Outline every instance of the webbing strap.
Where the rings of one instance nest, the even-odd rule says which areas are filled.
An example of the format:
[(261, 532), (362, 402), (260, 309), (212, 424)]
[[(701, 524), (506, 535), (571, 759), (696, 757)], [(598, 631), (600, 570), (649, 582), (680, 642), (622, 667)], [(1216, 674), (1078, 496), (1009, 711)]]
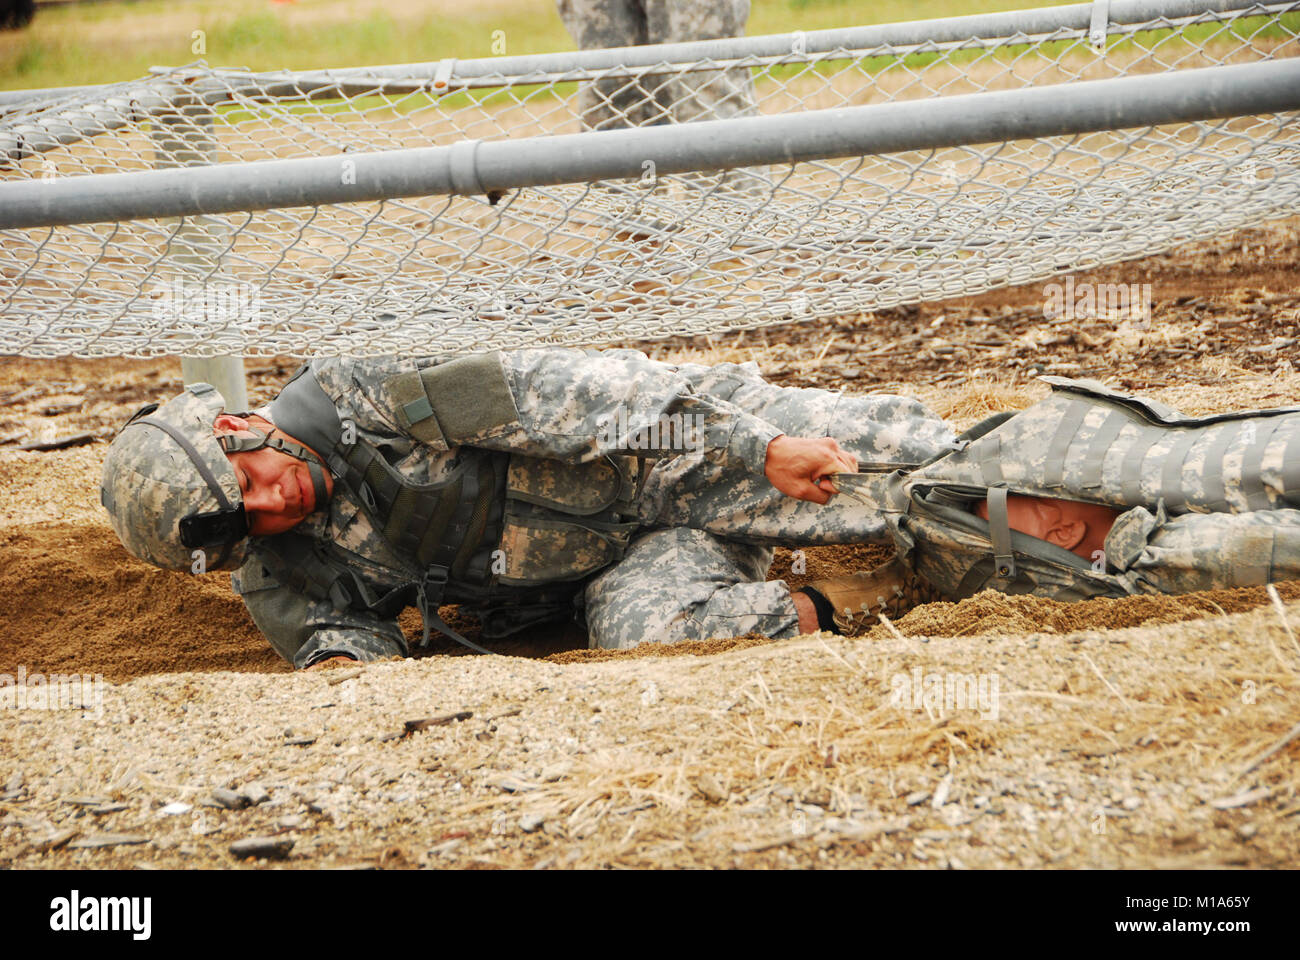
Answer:
[(1186, 504), (1186, 495), (1182, 480), (1183, 467), (1188, 453), (1192, 447), (1202, 435), (1199, 430), (1176, 430), (1177, 435), (1173, 446), (1164, 459), (1161, 481), (1160, 496), (1164, 499), (1167, 511), (1172, 512), (1181, 510)]
[(1002, 487), (989, 488), (987, 495), (990, 535), (994, 559), (995, 576), (1000, 579), (1013, 579), (1016, 575), (1016, 571), (1007, 510), (1007, 489)]
[(1249, 428), (1238, 422), (1226, 422), (1208, 429), (1207, 433), (1213, 437), (1205, 456), (1205, 471), (1203, 477), (1204, 507), (1212, 511), (1222, 511), (1228, 506), (1224, 470), (1224, 463), (1228, 448), (1241, 434), (1243, 430)]
[(479, 494), (479, 477), (477, 471), (470, 469), (465, 469), (462, 475), (460, 493), (445, 532), (435, 548), (431, 562), (431, 566), (450, 569), (466, 536)]
[(431, 516), (425, 528), (420, 532), (421, 536), (416, 556), (422, 568), (434, 563), (439, 546), (443, 541), (457, 505), (461, 498), (463, 480), (461, 472), (457, 472), (449, 479), (432, 511)]
[(1095, 488), (1103, 485), (1103, 469), (1106, 457), (1114, 442), (1126, 424), (1130, 422), (1130, 417), (1117, 410), (1111, 410), (1107, 414), (1090, 443), (1081, 466), (1081, 488)]
[(1281, 473), (1282, 489), (1282, 497), (1290, 503), (1300, 504), (1300, 423), (1293, 421), (1291, 435), (1288, 439), (1283, 457)]
[[(222, 512), (234, 510), (216, 478), (197, 450), (182, 431), (165, 421), (146, 416), (132, 423), (147, 424), (163, 431), (179, 444), (198, 470), (206, 484), (217, 500)], [(234, 544), (224, 543), (216, 560), (208, 566), (218, 570), (225, 562)]]
[(1148, 454), (1165, 438), (1166, 434), (1164, 430), (1143, 427), (1125, 453), (1122, 468), (1121, 490), (1124, 502), (1130, 506), (1138, 505), (1144, 502), (1142, 491), (1142, 470)]
[(1241, 482), (1241, 487), (1246, 500), (1246, 510), (1253, 511), (1269, 509), (1271, 505), (1262, 475), (1263, 460), (1267, 449), (1278, 427), (1284, 422), (1282, 418), (1273, 417), (1256, 424), (1256, 440), (1243, 452)]
[(1044, 484), (1049, 487), (1062, 487), (1065, 466), (1071, 444), (1084, 420), (1091, 404), (1076, 401), (1071, 403), (1062, 413), (1061, 419), (1048, 447), (1044, 475)]
[(479, 464), (477, 480), (478, 492), (469, 514), (466, 533), (461, 542), (452, 563), (452, 573), (459, 579), (463, 577), (472, 557), (484, 535), (492, 502), (496, 498), (495, 473), (492, 462), (485, 460)]
[(991, 436), (977, 441), (979, 453), (979, 463), (984, 484), (991, 487), (1001, 483), (1004, 479), (1001, 468), (1000, 436)]

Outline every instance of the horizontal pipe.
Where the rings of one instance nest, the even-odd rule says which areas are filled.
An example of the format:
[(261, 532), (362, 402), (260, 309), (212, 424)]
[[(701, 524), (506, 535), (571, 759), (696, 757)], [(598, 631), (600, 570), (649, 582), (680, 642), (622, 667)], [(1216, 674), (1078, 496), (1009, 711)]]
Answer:
[[(1069, 5), (815, 31), (649, 45), (453, 61), (452, 80), (461, 81), (499, 77), (510, 78), (604, 72), (620, 67), (639, 69), (665, 63), (721, 62), (758, 58), (790, 58), (797, 62), (796, 45), (805, 55), (974, 40), (1050, 34), (1059, 30), (1088, 30), (1094, 6), (1091, 2)], [(235, 79), (273, 85), (281, 96), (290, 97), (327, 88), (353, 89), (357, 78), (385, 78), (426, 81), (434, 79), (443, 61), (424, 62), (309, 71), (256, 73), (233, 71), (217, 74)], [(1146, 23), (1159, 18), (1174, 19), (1249, 10), (1263, 5), (1245, 0), (1111, 0), (1108, 23), (1121, 25)], [(25, 102), (86, 95), (113, 85), (0, 91), (0, 111)], [(361, 90), (373, 89), (375, 84), (362, 82)], [(173, 68), (153, 68), (171, 73)]]
[(495, 141), (464, 141), (448, 146), (57, 179), (0, 183), (0, 230), (94, 222), (224, 213), (431, 195), (473, 195), (541, 185), (641, 177), (645, 160), (653, 162), (658, 175), (889, 153), (1300, 110), (1300, 58), (1012, 90), (779, 115)]

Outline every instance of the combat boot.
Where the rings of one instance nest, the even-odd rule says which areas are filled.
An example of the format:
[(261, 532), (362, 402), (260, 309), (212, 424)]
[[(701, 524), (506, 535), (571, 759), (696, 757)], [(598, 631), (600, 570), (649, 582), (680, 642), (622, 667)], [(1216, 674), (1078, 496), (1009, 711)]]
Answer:
[(849, 576), (814, 581), (801, 588), (812, 596), (821, 622), (828, 608), (836, 631), (848, 636), (855, 636), (880, 622), (879, 613), (896, 620), (919, 604), (944, 599), (939, 590), (921, 575), (910, 570), (896, 558), (873, 569)]

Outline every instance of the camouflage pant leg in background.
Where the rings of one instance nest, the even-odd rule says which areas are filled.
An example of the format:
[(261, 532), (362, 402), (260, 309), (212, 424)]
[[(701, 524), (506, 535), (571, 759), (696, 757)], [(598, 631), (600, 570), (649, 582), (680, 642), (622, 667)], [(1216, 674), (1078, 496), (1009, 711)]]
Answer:
[(1300, 578), (1300, 509), (1281, 509), (1239, 513), (1184, 514), (1166, 520), (1161, 509), (1156, 515), (1140, 507), (1121, 515), (1106, 539), (1106, 557), (1138, 591), (1179, 594), (1202, 590), (1248, 586)]
[(585, 598), (590, 647), (625, 650), (644, 642), (668, 643), (745, 635), (752, 632), (775, 638), (798, 635), (798, 617), (788, 588), (783, 581), (763, 582), (772, 561), (772, 549), (730, 542), (697, 529), (673, 528), (646, 533), (634, 541), (621, 562), (597, 576), (586, 588)]
[[(640, 502), (641, 517), (649, 524), (700, 528), (734, 541), (789, 547), (843, 543), (884, 542), (891, 538), (879, 512), (846, 496), (835, 496), (824, 506), (782, 495), (765, 479), (734, 465), (723, 465), (693, 452), (655, 465)], [(950, 447), (956, 437), (949, 426), (915, 399), (889, 395), (850, 397), (822, 390), (779, 387), (762, 381), (754, 364), (723, 364), (711, 367), (683, 363), (677, 369), (701, 392), (723, 399), (797, 437), (833, 437), (863, 463), (900, 465), (920, 463)]]
[[(602, 130), (645, 125), (723, 119), (756, 114), (753, 80), (746, 67), (668, 75), (650, 73), (639, 78), (609, 77), (585, 84), (578, 95), (582, 121), (588, 129)], [(742, 36), (749, 13), (749, 0), (557, 0), (559, 15), (580, 49), (604, 48)], [(683, 179), (702, 190), (724, 181), (730, 189), (758, 197), (770, 194), (770, 179), (765, 168), (744, 168), (720, 174), (697, 175)]]

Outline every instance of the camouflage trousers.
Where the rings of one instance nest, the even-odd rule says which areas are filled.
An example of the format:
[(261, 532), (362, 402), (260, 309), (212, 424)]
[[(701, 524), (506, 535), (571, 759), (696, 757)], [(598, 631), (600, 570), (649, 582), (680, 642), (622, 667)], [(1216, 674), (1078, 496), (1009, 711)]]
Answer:
[[(757, 115), (753, 81), (746, 67), (717, 70), (604, 77), (583, 85), (578, 95), (582, 125), (592, 131)], [(749, 0), (557, 0), (559, 15), (581, 50), (725, 38), (742, 36), (750, 7)], [(723, 182), (728, 191), (756, 196), (770, 195), (770, 178), (765, 168), (740, 168), (721, 174), (699, 174), (681, 178), (689, 185), (703, 190)]]
[(1258, 585), (1300, 577), (1300, 509), (1276, 509), (1236, 513), (1188, 513), (1166, 519), (1162, 508), (1153, 513), (1139, 506), (1118, 517), (1105, 541), (1106, 559), (1135, 591), (1175, 594), (1204, 590)]
[[(889, 534), (881, 513), (847, 497), (833, 496), (826, 506), (790, 498), (744, 468), (689, 453), (656, 463), (638, 503), (640, 516), (650, 529), (632, 542), (622, 561), (592, 579), (584, 592), (590, 646), (621, 650), (646, 642), (675, 642), (758, 633), (772, 638), (798, 635), (798, 616), (785, 581), (765, 581), (777, 545), (791, 547), (888, 541)], [(817, 389), (784, 388), (765, 383), (752, 364), (705, 367), (686, 363), (677, 368), (700, 392), (723, 399), (797, 437), (832, 437), (864, 463), (914, 465), (950, 448), (955, 438), (948, 425), (914, 399), (895, 396), (848, 397)]]

